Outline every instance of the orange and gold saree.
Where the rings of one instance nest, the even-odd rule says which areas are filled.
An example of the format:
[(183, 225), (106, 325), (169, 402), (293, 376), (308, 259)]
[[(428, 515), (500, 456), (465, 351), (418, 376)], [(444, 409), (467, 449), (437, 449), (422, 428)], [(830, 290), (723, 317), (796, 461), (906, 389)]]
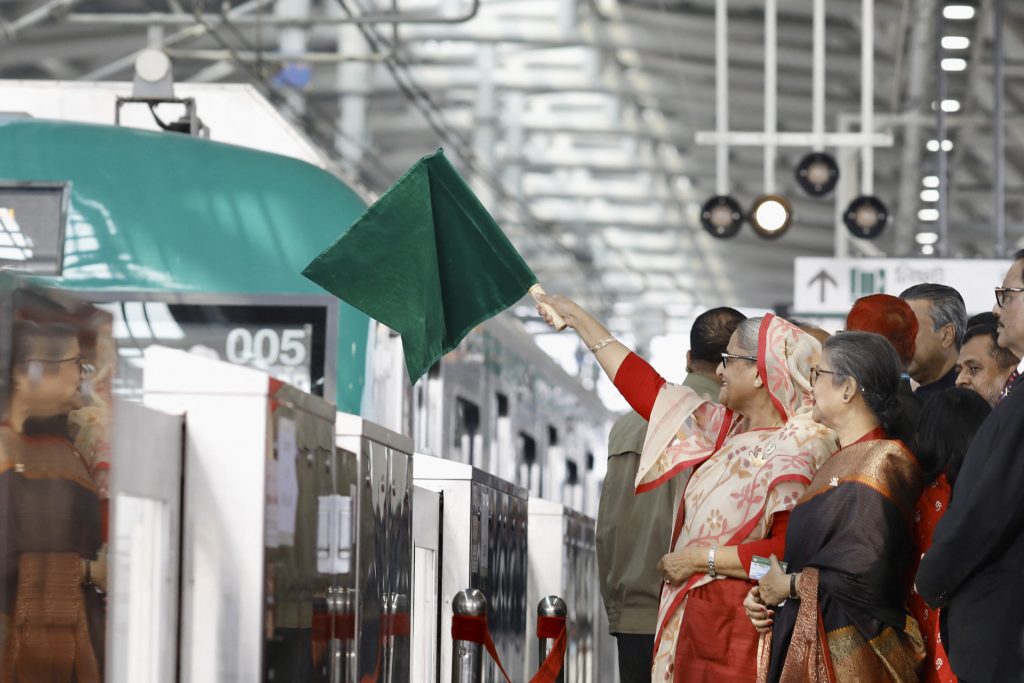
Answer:
[(775, 610), (773, 631), (762, 643), (758, 680), (788, 683), (873, 683), (918, 681), (916, 672), (925, 654), (917, 623), (906, 613), (905, 604), (914, 551), (911, 535), (913, 512), (923, 484), (917, 461), (900, 442), (871, 437), (839, 450), (820, 470), (791, 515), (787, 532), (785, 558), (789, 572), (801, 572), (798, 600), (789, 600)]

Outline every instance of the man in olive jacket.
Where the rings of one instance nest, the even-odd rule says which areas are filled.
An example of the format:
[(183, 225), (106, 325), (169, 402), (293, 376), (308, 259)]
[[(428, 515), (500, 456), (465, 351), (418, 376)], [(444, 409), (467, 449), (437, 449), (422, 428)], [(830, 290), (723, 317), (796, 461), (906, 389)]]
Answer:
[[(611, 634), (617, 639), (620, 683), (649, 683), (651, 679), (652, 655), (662, 580), (656, 568), (658, 562), (669, 549), (674, 517), (690, 471), (683, 472), (666, 485), (640, 495), (634, 495), (634, 483), (648, 423), (634, 411), (617, 420), (611, 429), (607, 470), (601, 494), (597, 524), (598, 571)], [(687, 353), (687, 376), (683, 383), (710, 400), (717, 400), (720, 384), (716, 370), (731, 335), (745, 316), (731, 308), (715, 308), (697, 317), (690, 332), (690, 349)]]

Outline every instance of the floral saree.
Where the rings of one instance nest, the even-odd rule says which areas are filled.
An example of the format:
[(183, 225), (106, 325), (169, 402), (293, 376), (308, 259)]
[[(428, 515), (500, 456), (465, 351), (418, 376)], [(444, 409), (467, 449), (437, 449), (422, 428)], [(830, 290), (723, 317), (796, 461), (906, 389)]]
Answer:
[(925, 654), (918, 626), (904, 608), (913, 561), (912, 518), (922, 488), (921, 473), (916, 460), (900, 442), (881, 439), (867, 439), (840, 450), (823, 466), (791, 515), (787, 532), (785, 557), (790, 572), (801, 572), (798, 601), (789, 600), (775, 610), (773, 630), (762, 643), (758, 680), (775, 682), (858, 683), (918, 681), (916, 672)]
[[(748, 420), (720, 405), (705, 401), (686, 387), (665, 385), (655, 402), (637, 476), (636, 489), (638, 494), (663, 484), (687, 468), (695, 468), (686, 486), (678, 510), (670, 548), (676, 552), (688, 546), (732, 545), (765, 539), (775, 513), (793, 508), (821, 465), (836, 448), (834, 433), (810, 419), (809, 369), (820, 357), (820, 343), (782, 319), (767, 315), (761, 325), (758, 354), (758, 372), (779, 414), (780, 428), (750, 430)], [(757, 639), (740, 606), (749, 582), (697, 573), (679, 587), (664, 585), (659, 608), (652, 681), (752, 681), (756, 673)]]

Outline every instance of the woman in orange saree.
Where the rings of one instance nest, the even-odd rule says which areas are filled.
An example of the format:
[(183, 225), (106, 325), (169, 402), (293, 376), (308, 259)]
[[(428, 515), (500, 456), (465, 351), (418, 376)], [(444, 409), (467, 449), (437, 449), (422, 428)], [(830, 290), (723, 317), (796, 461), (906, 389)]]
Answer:
[(847, 332), (826, 341), (822, 362), (814, 371), (815, 418), (835, 429), (843, 446), (819, 471), (790, 516), (785, 551), (787, 574), (773, 561), (771, 570), (749, 594), (743, 604), (756, 628), (767, 633), (762, 645), (758, 681), (856, 683), (917, 681), (924, 650), (917, 624), (907, 613), (905, 604), (914, 557), (911, 531), (915, 506), (922, 488), (921, 469), (903, 443), (886, 438), (886, 434), (899, 428), (900, 410), (897, 396), (900, 366), (896, 353), (885, 339), (872, 333)]
[(756, 676), (757, 639), (740, 606), (748, 587), (751, 556), (766, 554), (784, 542), (786, 515), (836, 445), (834, 433), (812, 421), (809, 372), (820, 356), (820, 342), (789, 323), (772, 315), (744, 321), (733, 335), (718, 371), (724, 381), (719, 404), (707, 401), (688, 388), (666, 384), (641, 359), (613, 339), (604, 327), (572, 302), (560, 297), (541, 297), (574, 328), (633, 407), (650, 422), (635, 486), (638, 494), (662, 485), (686, 469), (694, 469), (682, 496), (669, 551), (661, 563), (666, 580), (659, 608), (652, 681), (750, 683)]

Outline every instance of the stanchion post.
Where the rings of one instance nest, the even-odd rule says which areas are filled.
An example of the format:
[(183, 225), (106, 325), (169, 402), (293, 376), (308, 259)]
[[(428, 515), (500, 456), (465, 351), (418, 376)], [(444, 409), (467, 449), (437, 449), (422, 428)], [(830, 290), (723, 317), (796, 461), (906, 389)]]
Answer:
[(397, 593), (386, 592), (381, 603), (383, 612), (382, 647), (383, 652), (381, 668), (382, 672), (382, 681), (392, 681), (394, 661), (394, 628), (396, 609), (396, 603)]
[(351, 633), (355, 610), (354, 591), (340, 587), (327, 589), (326, 595), (327, 609), (332, 625), (332, 634), (329, 642), (330, 674), (330, 683), (352, 683), (355, 679), (355, 664), (354, 633)]
[[(464, 640), (453, 640), (452, 677), (452, 683), (481, 683), (483, 667), (483, 644)], [(486, 617), (487, 609), (486, 597), (479, 589), (469, 588), (458, 593), (453, 600), (452, 607), (454, 617)]]
[[(566, 619), (567, 615), (567, 606), (564, 600), (557, 596), (547, 596), (540, 601), (537, 608), (538, 619), (545, 617)], [(538, 667), (542, 666), (556, 643), (556, 638), (538, 637)], [(556, 681), (558, 683), (564, 683), (565, 673), (564, 661)]]
[(409, 648), (407, 642), (409, 635), (409, 599), (404, 593), (392, 593), (389, 600), (390, 622), (390, 628), (386, 638), (387, 648), (387, 655), (386, 664), (389, 677), (383, 680), (388, 681), (403, 681), (403, 672), (409, 672), (410, 662), (408, 656)]

